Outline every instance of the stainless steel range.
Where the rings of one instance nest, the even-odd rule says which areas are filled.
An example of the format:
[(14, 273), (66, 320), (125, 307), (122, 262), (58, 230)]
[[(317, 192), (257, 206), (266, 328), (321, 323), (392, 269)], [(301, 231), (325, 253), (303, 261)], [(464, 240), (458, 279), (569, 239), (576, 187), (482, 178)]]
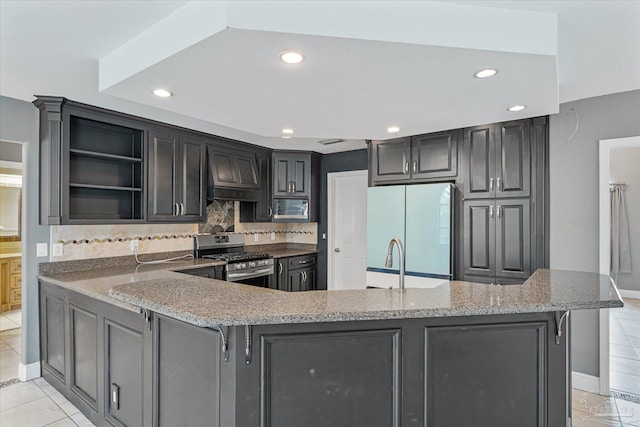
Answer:
[(194, 257), (199, 258), (208, 258), (226, 261), (223, 274), (224, 280), (264, 287), (268, 287), (270, 279), (274, 272), (274, 261), (267, 253), (247, 252), (244, 248), (244, 235), (237, 233), (224, 233), (226, 234), (195, 235), (194, 240)]

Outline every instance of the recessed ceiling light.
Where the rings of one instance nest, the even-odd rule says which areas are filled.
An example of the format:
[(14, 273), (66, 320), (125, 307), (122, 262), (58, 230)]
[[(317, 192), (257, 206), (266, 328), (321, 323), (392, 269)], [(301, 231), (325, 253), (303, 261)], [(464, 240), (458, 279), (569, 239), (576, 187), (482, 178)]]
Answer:
[(173, 93), (165, 89), (160, 88), (158, 89), (153, 90), (153, 94), (159, 97), (169, 97), (173, 96)]
[(300, 63), (304, 60), (304, 56), (301, 54), (297, 52), (291, 51), (284, 51), (286, 52), (282, 52), (279, 56), (280, 60), (288, 64), (296, 64)]
[(281, 135), (281, 138), (286, 139), (290, 139), (293, 137), (291, 136), (287, 136), (283, 135), (282, 137)]
[(388, 127), (387, 130), (388, 133), (396, 133), (400, 131), (399, 127), (395, 126), (390, 126), (392, 127)]
[(483, 69), (474, 73), (474, 77), (482, 79), (484, 78), (488, 78), (496, 75), (498, 71), (494, 69)]
[(283, 128), (282, 131), (283, 134), (293, 134), (294, 132), (294, 130), (290, 128)]
[(518, 112), (526, 109), (526, 106), (522, 105), (516, 105), (509, 107), (507, 110), (511, 112)]

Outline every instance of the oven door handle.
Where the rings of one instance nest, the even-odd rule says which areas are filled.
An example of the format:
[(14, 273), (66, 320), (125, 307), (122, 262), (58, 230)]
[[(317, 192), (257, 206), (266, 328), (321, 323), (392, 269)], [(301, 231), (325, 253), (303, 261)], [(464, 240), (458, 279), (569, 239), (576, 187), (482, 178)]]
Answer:
[(273, 274), (274, 270), (272, 266), (268, 268), (264, 268), (249, 272), (239, 273), (235, 273), (233, 272), (227, 273), (227, 281), (235, 281), (239, 279), (253, 278), (268, 275)]

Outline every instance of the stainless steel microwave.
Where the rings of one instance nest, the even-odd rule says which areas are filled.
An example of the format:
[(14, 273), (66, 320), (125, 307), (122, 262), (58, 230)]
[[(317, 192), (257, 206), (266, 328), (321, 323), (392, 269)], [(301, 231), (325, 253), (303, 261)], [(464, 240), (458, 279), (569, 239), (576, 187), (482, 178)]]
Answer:
[(285, 220), (309, 220), (309, 199), (299, 199), (275, 198), (273, 202), (273, 219), (278, 220), (278, 219)]

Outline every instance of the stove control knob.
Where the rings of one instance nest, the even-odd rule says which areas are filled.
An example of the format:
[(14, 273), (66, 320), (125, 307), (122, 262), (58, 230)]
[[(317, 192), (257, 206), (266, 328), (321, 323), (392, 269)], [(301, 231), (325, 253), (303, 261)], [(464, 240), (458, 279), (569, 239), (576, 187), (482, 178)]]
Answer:
[(256, 265), (256, 262), (250, 262), (249, 265), (249, 267), (256, 267), (257, 263)]

